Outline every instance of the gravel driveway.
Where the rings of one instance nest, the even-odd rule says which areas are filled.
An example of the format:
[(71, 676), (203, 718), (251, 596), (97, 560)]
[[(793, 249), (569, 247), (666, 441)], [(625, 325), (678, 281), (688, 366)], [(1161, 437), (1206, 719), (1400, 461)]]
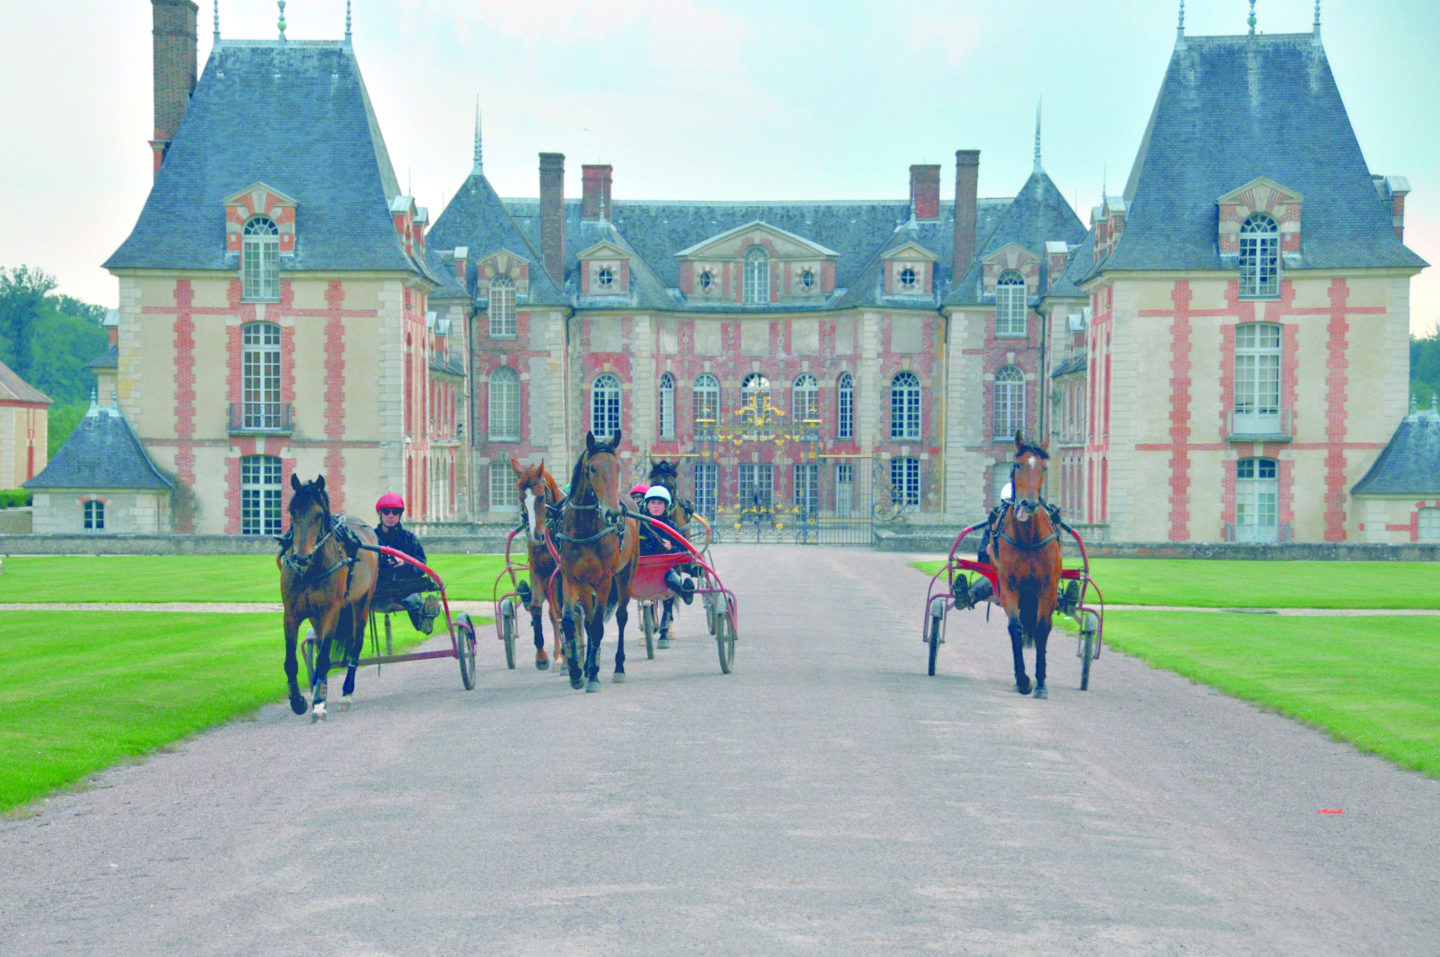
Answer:
[(1071, 640), (1052, 640), (1049, 701), (1013, 694), (1003, 620), (953, 612), (936, 676), (928, 678), (921, 632), (925, 580), (900, 555), (809, 547), (717, 546), (716, 566), (741, 603), (735, 673), (723, 677), (698, 605), (681, 613), (675, 645), (647, 661), (632, 613), (627, 684), (609, 684), (613, 631), (607, 633), (602, 693), (573, 692), (560, 673), (505, 669), (500, 644), (483, 630), (477, 690), (464, 692), (454, 660), (409, 663), (362, 671), (358, 706), (313, 727), (280, 700), (255, 715), (101, 775), (91, 788), (45, 800), (36, 816), (0, 821), (0, 954), (10, 955), (261, 954), (732, 955), (935, 954), (1440, 955), (1440, 786), (1306, 728), (1106, 650), (1082, 693)]

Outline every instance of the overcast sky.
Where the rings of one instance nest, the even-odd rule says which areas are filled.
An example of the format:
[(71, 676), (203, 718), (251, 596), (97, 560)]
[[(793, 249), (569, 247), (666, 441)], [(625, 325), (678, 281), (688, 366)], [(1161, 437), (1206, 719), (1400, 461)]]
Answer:
[[(1125, 182), (1175, 41), (1179, 2), (1168, 0), (632, 0), (352, 0), (353, 45), (398, 177), (436, 220), (471, 168), (476, 103), (483, 113), (484, 171), (502, 197), (538, 195), (538, 152), (566, 154), (566, 196), (579, 197), (581, 164), (612, 164), (615, 199), (805, 200), (906, 199), (910, 164), (941, 163), (942, 199), (953, 198), (954, 154), (960, 148), (981, 150), (980, 196), (1013, 197), (1032, 169), (1037, 102), (1042, 104), (1043, 165), (1086, 224), (1105, 187), (1118, 194)], [(129, 234), (152, 183), (152, 10), (148, 0), (0, 0), (0, 170), (10, 221), (0, 233), (0, 266), (29, 265), (55, 275), (62, 293), (112, 308), (119, 283), (99, 266)], [(1440, 55), (1440, 2), (1434, 0), (1323, 0), (1321, 37), (1371, 172), (1409, 178), (1405, 241), (1433, 266), (1412, 282), (1412, 331), (1427, 335), (1440, 321)], [(285, 15), (290, 39), (340, 39), (345, 31), (345, 0), (288, 0)], [(278, 10), (274, 0), (220, 0), (220, 36), (235, 39), (274, 39)], [(1184, 13), (1188, 36), (1246, 33), (1250, 0), (1188, 0)], [(1314, 0), (1257, 0), (1258, 33), (1309, 33), (1315, 17)], [(214, 2), (199, 0), (200, 70), (213, 44)]]

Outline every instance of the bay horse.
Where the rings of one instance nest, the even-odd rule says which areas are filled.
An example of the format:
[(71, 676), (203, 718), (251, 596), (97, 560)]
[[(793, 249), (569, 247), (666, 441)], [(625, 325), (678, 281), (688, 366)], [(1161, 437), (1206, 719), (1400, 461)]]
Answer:
[[(639, 536), (636, 523), (620, 500), (621, 465), (615, 450), (622, 436), (618, 429), (610, 442), (599, 442), (591, 431), (586, 434), (586, 449), (576, 461), (569, 487), (569, 495), (561, 506), (559, 528), (546, 529), (547, 538), (556, 555), (561, 577), (561, 621), (565, 642), (565, 652), (572, 688), (598, 693), (599, 650), (606, 620), (615, 616), (619, 633), (612, 681), (624, 682), (624, 636), (630, 598), (630, 584), (637, 564)], [(584, 656), (580, 656), (578, 632), (583, 624), (587, 641)]]
[(545, 527), (550, 510), (562, 500), (558, 485), (545, 468), (543, 459), (536, 465), (522, 466), (513, 456), (509, 461), (517, 480), (515, 485), (520, 498), (520, 508), (527, 532), (527, 546), (530, 571), (528, 589), (520, 589), (522, 598), (531, 616), (535, 649), (535, 667), (542, 672), (550, 668), (550, 659), (546, 654), (541, 615), (548, 604), (554, 641), (554, 656), (557, 663), (563, 656), (561, 641), (561, 628), (557, 611), (557, 596), (550, 596), (550, 587), (557, 565), (545, 540)]
[(281, 571), (281, 595), (284, 608), (285, 670), (290, 706), (298, 716), (308, 709), (298, 686), (297, 638), (301, 623), (309, 620), (318, 638), (312, 686), (312, 722), (324, 720), (333, 641), (339, 641), (340, 654), (348, 664), (342, 692), (342, 704), (353, 694), (355, 677), (378, 575), (378, 553), (366, 547), (379, 547), (374, 531), (359, 520), (345, 515), (332, 515), (323, 475), (303, 485), (294, 473), (290, 481), (294, 492), (288, 507), (293, 547), (276, 559)]
[(1026, 674), (1022, 647), (1026, 639), (1033, 641), (1035, 652), (1035, 698), (1046, 698), (1046, 646), (1056, 603), (1062, 565), (1059, 533), (1041, 493), (1048, 465), (1047, 449), (1027, 442), (1017, 430), (1011, 474), (1013, 501), (1006, 506), (996, 525), (990, 548), (996, 572), (998, 601), (1006, 611), (1013, 655), (1016, 690), (1022, 695), (1031, 693), (1031, 682)]
[[(670, 493), (671, 501), (665, 520), (671, 527), (684, 534), (696, 511), (694, 503), (680, 497), (677, 492), (679, 463), (663, 460), (653, 461), (647, 480), (651, 486), (660, 485)], [(663, 611), (659, 627), (658, 647), (665, 648), (669, 646), (668, 633), (673, 620), (676, 600), (673, 596), (663, 600)]]

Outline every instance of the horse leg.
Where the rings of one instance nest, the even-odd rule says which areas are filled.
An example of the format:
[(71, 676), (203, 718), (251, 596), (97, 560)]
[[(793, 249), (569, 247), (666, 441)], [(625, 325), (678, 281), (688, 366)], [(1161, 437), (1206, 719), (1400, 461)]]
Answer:
[(537, 601), (530, 608), (533, 633), (533, 641), (536, 649), (535, 660), (535, 667), (541, 671), (549, 670), (550, 661), (545, 652), (545, 643), (542, 624), (542, 605)]
[(1026, 674), (1023, 653), (1024, 630), (1017, 615), (1011, 614), (1008, 619), (1008, 632), (1011, 640), (1015, 675), (1016, 689), (1021, 695), (1028, 695), (1031, 690), (1030, 680)]
[(615, 617), (618, 629), (617, 650), (614, 662), (614, 671), (612, 677), (612, 683), (623, 683), (626, 679), (624, 667), (625, 658), (624, 645), (625, 626), (628, 620), (628, 601), (618, 606)]
[(330, 668), (330, 654), (334, 632), (332, 623), (325, 631), (316, 654), (315, 673), (312, 689), (312, 700), (311, 717), (312, 723), (325, 720), (328, 715), (326, 709), (326, 702), (328, 686), (328, 675)]
[(289, 702), (293, 712), (298, 715), (303, 715), (307, 709), (306, 701), (298, 686), (298, 676), (297, 643), (299, 626), (302, 620), (296, 618), (287, 610), (284, 620), (285, 653), (284, 666), (287, 682)]
[(572, 688), (578, 690), (585, 684), (581, 669), (584, 660), (580, 653), (577, 633), (580, 627), (580, 608), (576, 605), (568, 605), (564, 608), (561, 620), (564, 642), (564, 652)]
[(588, 694), (598, 692), (602, 689), (598, 679), (599, 663), (599, 653), (602, 641), (605, 617), (602, 605), (586, 623), (587, 644), (584, 662), (585, 689)]
[(342, 689), (341, 710), (348, 710), (353, 700), (355, 681), (360, 651), (363, 647), (365, 624), (365, 616), (360, 615), (354, 607), (346, 609), (342, 619), (345, 625), (344, 631), (346, 638), (344, 653), (347, 670)]
[(1035, 627), (1034, 636), (1036, 683), (1034, 691), (1034, 697), (1043, 699), (1049, 697), (1045, 686), (1046, 670), (1046, 651), (1048, 638), (1051, 628), (1051, 620), (1046, 617), (1038, 620)]
[(668, 632), (672, 623), (675, 601), (674, 597), (663, 599), (663, 611), (659, 631), (657, 646), (661, 648), (669, 648)]

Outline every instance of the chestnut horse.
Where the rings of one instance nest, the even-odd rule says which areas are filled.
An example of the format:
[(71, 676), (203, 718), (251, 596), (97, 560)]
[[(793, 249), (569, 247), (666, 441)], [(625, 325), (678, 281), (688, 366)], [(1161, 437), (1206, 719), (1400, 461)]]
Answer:
[[(665, 520), (671, 527), (684, 534), (696, 511), (694, 504), (678, 495), (678, 464), (662, 459), (653, 463), (647, 480), (651, 486), (660, 485), (670, 493), (671, 501)], [(659, 627), (658, 647), (669, 647), (668, 632), (673, 621), (676, 598), (672, 596), (663, 600), (663, 611)]]
[(1023, 434), (1017, 430), (1012, 468), (1013, 502), (1008, 504), (997, 523), (990, 547), (996, 572), (998, 601), (1006, 610), (1013, 654), (1016, 689), (1021, 695), (1031, 693), (1031, 683), (1025, 671), (1023, 644), (1027, 638), (1033, 641), (1035, 652), (1035, 698), (1046, 698), (1046, 646), (1056, 602), (1062, 564), (1060, 536), (1041, 494), (1048, 465), (1048, 452), (1042, 447), (1024, 442)]
[(276, 559), (281, 571), (281, 594), (284, 607), (285, 668), (290, 705), (296, 714), (305, 714), (307, 705), (298, 687), (297, 636), (301, 623), (308, 620), (319, 638), (312, 685), (312, 721), (325, 720), (332, 642), (338, 640), (340, 652), (348, 666), (342, 693), (342, 705), (353, 695), (356, 669), (370, 615), (378, 568), (377, 552), (366, 548), (379, 546), (374, 531), (359, 520), (345, 515), (332, 516), (323, 475), (304, 485), (293, 473), (290, 481), (294, 492), (289, 505), (290, 529), (294, 547)]
[(554, 655), (557, 662), (562, 658), (561, 631), (556, 605), (549, 591), (556, 564), (545, 541), (545, 527), (550, 509), (557, 505), (561, 498), (558, 486), (541, 461), (537, 465), (523, 466), (512, 457), (509, 462), (517, 479), (515, 486), (520, 496), (520, 507), (527, 531), (527, 546), (530, 572), (528, 594), (522, 589), (522, 595), (532, 619), (536, 669), (543, 671), (550, 669), (550, 660), (546, 654), (541, 615), (548, 603), (554, 641)]
[[(598, 442), (592, 432), (587, 432), (585, 449), (574, 466), (567, 498), (561, 506), (559, 528), (545, 531), (561, 573), (561, 620), (571, 687), (598, 693), (599, 650), (606, 620), (615, 615), (619, 633), (612, 681), (624, 682), (624, 632), (628, 617), (630, 586), (639, 552), (637, 524), (620, 500), (621, 463), (615, 451), (622, 434), (617, 430), (611, 443)], [(583, 624), (587, 641), (584, 657), (580, 656), (578, 631)]]

